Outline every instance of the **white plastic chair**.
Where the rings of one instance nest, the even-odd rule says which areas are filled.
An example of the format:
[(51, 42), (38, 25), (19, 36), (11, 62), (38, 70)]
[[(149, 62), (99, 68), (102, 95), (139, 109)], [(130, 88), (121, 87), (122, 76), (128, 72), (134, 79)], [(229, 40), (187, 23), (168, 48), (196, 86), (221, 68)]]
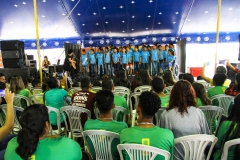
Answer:
[(75, 93), (81, 90), (81, 88), (79, 87), (73, 87), (69, 89), (68, 90), (68, 95), (71, 96)]
[(113, 93), (115, 95), (121, 96), (125, 98), (127, 102), (128, 107), (129, 105), (129, 99), (130, 93), (129, 93), (126, 91), (118, 91), (114, 90)]
[(87, 138), (88, 136), (91, 141), (93, 145), (95, 152), (96, 156), (96, 160), (113, 160), (112, 147), (112, 142), (114, 139), (118, 139), (120, 143), (120, 135), (116, 133), (107, 131), (97, 130), (86, 130), (88, 131), (83, 131), (83, 136), (84, 140), (87, 145), (89, 151), (90, 151), (90, 147), (89, 142)]
[[(130, 102), (130, 112), (132, 112), (132, 110), (136, 109), (137, 104), (138, 106), (139, 101), (139, 97), (141, 94), (141, 92), (137, 92), (130, 94), (130, 98), (129, 96)], [(133, 98), (134, 100), (134, 107), (133, 104)]]
[[(3, 117), (1, 113), (0, 116), (0, 125), (3, 126), (4, 126), (5, 122)], [(5, 116), (5, 113), (3, 111), (1, 107), (2, 107), (0, 104), (0, 111), (2, 111)]]
[(68, 95), (64, 97), (64, 105), (67, 106), (71, 105), (71, 101), (72, 97)]
[(152, 86), (146, 85), (141, 85), (143, 86), (136, 87), (134, 90), (134, 92), (138, 92), (151, 91)]
[(102, 87), (99, 87), (95, 86), (97, 87), (93, 87), (92, 86), (91, 91), (98, 92), (100, 90), (102, 90)]
[(194, 82), (197, 83), (201, 84), (205, 87), (208, 87), (208, 83), (204, 80), (198, 80)]
[[(209, 127), (210, 133), (210, 134), (214, 134), (217, 130), (220, 124), (221, 119), (223, 111), (225, 111), (221, 108), (216, 106), (200, 106), (199, 109), (201, 109), (203, 112), (205, 116)], [(213, 131), (212, 125), (214, 122), (216, 118), (217, 120), (217, 124), (215, 130)]]
[[(23, 112), (24, 109), (20, 107), (14, 106), (13, 105), (14, 113), (14, 126), (13, 133), (18, 133), (18, 131), (22, 128), (19, 122), (18, 118), (20, 117), (20, 115), (18, 115), (19, 117), (18, 116), (17, 118), (17, 113), (15, 112), (19, 112), (19, 113)], [(0, 106), (4, 114), (6, 115), (7, 109), (7, 104), (3, 104)]]
[(174, 86), (167, 86), (169, 87), (165, 87), (163, 91), (165, 93), (163, 94), (170, 95), (171, 91), (173, 87)]
[(123, 154), (123, 150), (129, 156), (130, 160), (153, 160), (159, 155), (163, 156), (165, 160), (169, 160), (171, 155), (168, 151), (165, 151), (165, 150), (150, 146), (143, 145), (137, 144), (119, 144), (117, 147), (118, 151), (120, 155), (120, 159), (123, 160), (125, 160), (125, 158)]
[(15, 106), (19, 106), (17, 107), (25, 108), (30, 105), (30, 103), (29, 98), (18, 94), (16, 94), (14, 95), (13, 104)]
[(31, 105), (36, 104), (44, 104), (43, 98), (43, 94), (35, 94), (29, 97), (30, 103)]
[[(127, 112), (126, 108), (120, 107), (121, 106), (116, 106), (114, 107), (116, 108), (112, 109), (112, 116), (113, 120), (118, 121), (119, 114), (122, 113), (123, 115), (123, 119), (119, 121), (125, 122), (126, 120)], [(99, 110), (100, 109), (96, 108), (95, 113), (96, 118), (98, 118), (100, 114)]]
[[(57, 122), (57, 127), (58, 129), (54, 131), (53, 130), (51, 125), (50, 126), (50, 135), (53, 135), (58, 134), (58, 135), (62, 133), (61, 125), (60, 120), (60, 111), (57, 109), (49, 106), (45, 106), (48, 108), (48, 113), (50, 117), (50, 112), (54, 112), (56, 114)], [(51, 123), (51, 122), (50, 120), (50, 125)]]
[(131, 127), (135, 126), (136, 118), (138, 118), (138, 116), (136, 112), (136, 110), (132, 110), (131, 115)]
[(165, 108), (160, 108), (156, 114), (155, 112), (156, 126), (159, 126), (160, 124), (160, 120), (161, 114), (167, 109)]
[(230, 146), (231, 148), (231, 146), (240, 144), (240, 138), (231, 140), (225, 142), (222, 154), (221, 159), (222, 160), (227, 160), (228, 156), (228, 151)]
[(130, 89), (126, 87), (120, 86), (115, 86), (114, 89), (114, 91), (116, 91), (119, 92), (117, 91), (123, 92), (121, 91), (126, 92), (130, 95)]
[(60, 111), (61, 114), (66, 114), (68, 118), (69, 122), (69, 126), (66, 120), (65, 115), (64, 117), (65, 125), (67, 129), (67, 130), (71, 132), (71, 138), (74, 139), (76, 137), (82, 137), (83, 125), (82, 127), (81, 120), (81, 114), (86, 112), (88, 119), (91, 119), (91, 112), (87, 109), (81, 107), (75, 106), (65, 106), (61, 108)]
[(181, 144), (183, 149), (184, 149), (184, 160), (202, 160), (202, 159), (204, 155), (204, 151), (208, 144), (211, 143), (211, 146), (207, 156), (206, 160), (210, 160), (209, 159), (214, 146), (218, 139), (218, 138), (213, 135), (197, 134), (195, 135), (190, 135), (177, 138), (174, 140), (175, 148), (176, 149), (180, 147), (181, 146), (176, 146), (177, 144)]
[(35, 88), (31, 89), (31, 91), (32, 95), (39, 94), (43, 93), (42, 89), (38, 88)]
[(214, 96), (210, 98), (213, 105), (214, 103), (212, 102), (216, 101), (214, 102), (218, 101), (219, 105), (219, 107), (223, 108), (224, 109), (223, 114), (224, 115), (228, 117), (228, 110), (231, 104), (234, 103), (234, 98), (236, 97), (232, 96), (231, 96), (223, 94), (219, 94), (219, 95)]

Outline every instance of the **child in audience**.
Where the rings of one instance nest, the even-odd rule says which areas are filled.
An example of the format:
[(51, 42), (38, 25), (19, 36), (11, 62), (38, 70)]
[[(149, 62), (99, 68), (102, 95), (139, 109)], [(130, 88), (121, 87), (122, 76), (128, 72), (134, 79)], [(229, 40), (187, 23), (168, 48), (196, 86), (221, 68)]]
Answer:
[[(214, 160), (218, 160), (221, 159), (221, 154), (222, 156), (223, 149), (225, 142), (231, 140), (235, 139), (240, 138), (240, 106), (240, 95), (237, 95), (234, 100), (234, 104), (232, 110), (232, 111), (227, 121), (224, 121), (220, 126), (218, 130), (217, 135), (218, 140), (215, 147), (217, 149), (215, 153), (213, 153)], [(240, 145), (238, 144), (229, 148), (228, 153), (227, 160), (239, 160), (240, 158)]]
[(90, 73), (91, 77), (95, 77), (96, 63), (96, 59), (94, 51), (94, 49), (91, 49), (90, 52), (89, 57), (88, 57), (90, 61), (90, 69), (91, 69)]
[(240, 93), (240, 73), (237, 73), (235, 77), (235, 84), (232, 84), (229, 86), (230, 87), (225, 90), (225, 94), (232, 96), (235, 96)]
[(167, 107), (169, 103), (169, 96), (164, 94), (163, 89), (164, 91), (165, 86), (162, 78), (158, 77), (154, 77), (151, 84), (152, 84), (152, 90), (160, 97), (161, 101), (161, 106), (163, 107)]
[(184, 74), (182, 79), (185, 80), (186, 80), (192, 84), (193, 84), (194, 80), (194, 79), (193, 75), (189, 73), (186, 73)]
[[(121, 134), (120, 133), (123, 129), (127, 128), (127, 124), (124, 122), (118, 122), (113, 120), (112, 117), (112, 108), (113, 110), (115, 106), (114, 101), (114, 96), (112, 92), (108, 90), (101, 90), (97, 92), (96, 97), (96, 106), (99, 110), (100, 114), (98, 119), (94, 120), (91, 119), (86, 121), (84, 128), (84, 130), (103, 130), (117, 133)], [(114, 160), (120, 159), (119, 158), (119, 157), (116, 146), (119, 144), (119, 140), (114, 139), (112, 143), (113, 157)], [(92, 149), (91, 147), (90, 152), (94, 160), (96, 157), (93, 147)]]
[(163, 75), (163, 77), (164, 83), (166, 87), (171, 86), (172, 86), (176, 83), (173, 77), (172, 71), (170, 70), (166, 70)]
[(32, 105), (28, 107), (23, 111), (19, 120), (20, 124), (22, 127), (17, 136), (11, 140), (8, 144), (4, 158), (6, 160), (10, 160), (45, 159), (53, 160), (62, 159), (82, 159), (82, 152), (80, 146), (74, 141), (66, 137), (59, 137), (49, 138), (47, 137), (50, 129), (48, 110), (46, 106), (38, 104)]
[[(213, 83), (215, 87), (208, 89), (208, 92), (207, 93), (209, 98), (210, 98), (216, 95), (220, 94), (224, 94), (226, 89), (227, 89), (227, 87), (223, 86), (225, 79), (226, 81), (227, 76), (224, 74), (215, 74), (213, 78)], [(216, 105), (215, 103), (214, 105)]]
[[(189, 82), (185, 80), (179, 80), (174, 86), (171, 92), (169, 103), (169, 107), (161, 114), (160, 122), (160, 126), (164, 128), (167, 128), (173, 131), (174, 137), (176, 138), (189, 135), (198, 134), (209, 134), (209, 130), (207, 122), (204, 114), (197, 106), (195, 98), (195, 92), (193, 88)], [(184, 159), (184, 152), (182, 146), (178, 145), (175, 145), (174, 156), (177, 159)]]
[(134, 77), (136, 78), (132, 81), (131, 85), (131, 89), (134, 90), (136, 87), (144, 85), (151, 85), (152, 77), (150, 75), (148, 70), (146, 69), (140, 69), (140, 70), (139, 74)]
[(140, 52), (139, 52), (137, 47), (135, 47), (135, 51), (133, 53), (134, 67), (134, 73), (138, 73), (139, 72), (140, 64), (140, 59), (141, 55)]
[(114, 79), (114, 86), (122, 86), (130, 89), (131, 85), (128, 79), (127, 80), (127, 75), (125, 70), (124, 69), (120, 69), (118, 72), (118, 73)]
[(41, 84), (40, 80), (35, 78), (32, 82), (32, 87), (35, 88), (41, 88)]
[(195, 81), (192, 85), (196, 93), (196, 96), (197, 106), (202, 106), (211, 105), (211, 100), (208, 98), (207, 93), (205, 87), (201, 84), (196, 82)]
[[(136, 111), (138, 113), (139, 117), (137, 121), (137, 126), (123, 130), (120, 135), (120, 143), (123, 144), (133, 143), (146, 145), (151, 146), (165, 150), (171, 153), (171, 160), (173, 159), (174, 141), (174, 137), (172, 131), (158, 127), (153, 124), (153, 118), (155, 114), (159, 109), (161, 105), (161, 102), (159, 98), (155, 93), (146, 91), (147, 92), (142, 92), (140, 96), (139, 97), (139, 102)], [(162, 156), (158, 156), (154, 159), (157, 160), (162, 160)], [(127, 155), (124, 156), (127, 157)]]

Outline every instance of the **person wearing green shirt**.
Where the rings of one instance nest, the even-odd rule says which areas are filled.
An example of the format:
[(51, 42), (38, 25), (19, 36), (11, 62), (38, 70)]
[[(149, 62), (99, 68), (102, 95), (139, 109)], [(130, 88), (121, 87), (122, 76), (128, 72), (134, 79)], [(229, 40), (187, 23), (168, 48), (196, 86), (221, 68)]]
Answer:
[[(127, 110), (126, 123), (127, 121), (129, 125), (130, 123), (130, 118), (129, 109), (125, 98), (117, 95), (114, 95), (114, 102), (115, 106), (122, 107), (126, 109)], [(112, 80), (110, 79), (106, 79), (102, 81), (102, 89), (105, 90), (114, 91), (114, 85)], [(123, 117), (122, 113), (120, 113), (118, 119), (118, 121), (122, 121)]]
[(167, 107), (169, 102), (169, 96), (164, 94), (164, 92), (163, 91), (165, 87), (163, 79), (159, 77), (154, 77), (151, 84), (152, 84), (152, 90), (160, 97), (161, 101), (161, 107)]
[[(237, 95), (234, 100), (234, 103), (231, 114), (229, 115), (228, 120), (223, 122), (220, 126), (218, 130), (217, 135), (218, 140), (215, 146), (216, 150), (217, 149), (213, 154), (213, 156), (214, 160), (218, 160), (221, 159), (221, 154), (222, 156), (223, 149), (225, 142), (231, 140), (235, 139), (240, 138), (240, 99), (240, 95)], [(240, 150), (240, 146), (239, 144), (229, 148), (228, 153), (227, 159), (230, 160), (239, 160), (240, 158), (240, 153), (239, 155)]]
[(11, 140), (8, 144), (4, 157), (5, 160), (20, 160), (25, 159), (38, 160), (48, 159), (55, 160), (82, 160), (82, 152), (80, 147), (78, 143), (66, 137), (57, 137), (53, 138), (47, 137), (50, 129), (50, 125), (49, 120), (48, 111), (47, 107), (41, 104), (36, 104), (28, 107), (23, 111), (19, 120), (20, 124), (22, 127), (17, 136)]
[[(227, 87), (223, 86), (225, 79), (226, 81), (227, 76), (224, 74), (215, 74), (213, 78), (213, 80), (215, 87), (208, 89), (207, 93), (209, 98), (210, 98), (216, 95), (221, 94), (225, 94), (225, 89), (226, 91)], [(216, 100), (217, 101), (213, 101), (213, 105), (218, 106), (219, 104), (220, 103)]]
[(198, 108), (200, 106), (212, 105), (211, 104), (211, 100), (208, 98), (207, 93), (205, 88), (201, 83), (195, 82), (192, 84), (193, 89), (194, 88), (196, 95), (196, 99)]
[[(131, 128), (128, 128), (123, 130), (120, 135), (120, 143), (123, 144), (132, 143), (145, 145), (154, 147), (168, 151), (171, 155), (171, 160), (173, 159), (174, 151), (174, 136), (172, 132), (168, 129), (164, 129), (154, 125), (153, 122), (153, 117), (160, 107), (160, 100), (157, 94), (156, 94), (152, 92), (146, 91), (141, 93), (139, 97), (139, 103), (137, 107), (136, 108), (136, 112), (138, 113), (139, 117), (137, 121), (138, 125)], [(164, 157), (159, 155), (154, 159), (157, 160), (164, 160)], [(129, 159), (129, 158), (126, 152), (124, 152), (125, 159)]]
[[(84, 130), (103, 130), (113, 132), (120, 134), (120, 132), (124, 129), (128, 127), (126, 123), (124, 122), (118, 122), (113, 120), (112, 117), (112, 108), (113, 110), (115, 106), (114, 101), (114, 97), (112, 92), (108, 90), (102, 90), (98, 91), (95, 98), (96, 100), (96, 106), (99, 110), (100, 114), (98, 119), (94, 120), (91, 119), (86, 121), (85, 125), (84, 126)], [(116, 146), (120, 143), (119, 140), (120, 139), (114, 139), (111, 145), (112, 152), (113, 158), (115, 160), (120, 159)], [(93, 145), (89, 139), (88, 138), (88, 143), (90, 148), (90, 152), (94, 160), (96, 157), (96, 156)]]

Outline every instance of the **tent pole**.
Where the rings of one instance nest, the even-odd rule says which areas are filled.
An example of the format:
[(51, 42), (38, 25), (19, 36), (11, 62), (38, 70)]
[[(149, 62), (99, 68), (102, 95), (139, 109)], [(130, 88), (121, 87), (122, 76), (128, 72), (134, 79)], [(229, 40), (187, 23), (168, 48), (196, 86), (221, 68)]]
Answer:
[(215, 73), (218, 63), (218, 49), (219, 35), (220, 26), (221, 12), (221, 1), (223, 0), (218, 0), (218, 10), (217, 21), (216, 36), (216, 47), (215, 60), (214, 73)]
[(39, 33), (38, 22), (38, 17), (37, 4), (37, 0), (33, 0), (34, 10), (34, 16), (36, 31), (36, 38), (37, 46), (38, 62), (39, 67), (40, 79), (41, 84), (42, 82), (42, 69), (41, 62), (40, 47)]

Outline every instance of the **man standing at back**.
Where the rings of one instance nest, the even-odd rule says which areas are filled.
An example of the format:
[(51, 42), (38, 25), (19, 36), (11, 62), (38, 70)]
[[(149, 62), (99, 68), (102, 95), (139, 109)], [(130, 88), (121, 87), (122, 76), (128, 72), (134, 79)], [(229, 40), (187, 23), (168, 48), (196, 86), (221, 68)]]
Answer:
[[(89, 77), (83, 77), (81, 80), (81, 86), (80, 86), (82, 90), (79, 91), (74, 94), (73, 93), (72, 100), (72, 106), (77, 106), (82, 107), (89, 110), (91, 113), (91, 119), (95, 119), (94, 109), (95, 97), (96, 94), (90, 91), (91, 87), (91, 83)], [(81, 116), (81, 121), (83, 127), (87, 119), (87, 115), (85, 113)]]

